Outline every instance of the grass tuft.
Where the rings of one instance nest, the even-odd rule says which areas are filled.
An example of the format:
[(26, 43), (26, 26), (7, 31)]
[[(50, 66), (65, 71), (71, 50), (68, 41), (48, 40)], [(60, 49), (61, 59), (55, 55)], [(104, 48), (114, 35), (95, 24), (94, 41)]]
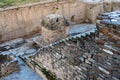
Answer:
[(0, 8), (5, 8), (11, 6), (20, 5), (24, 4), (37, 2), (41, 1), (43, 0), (0, 0)]

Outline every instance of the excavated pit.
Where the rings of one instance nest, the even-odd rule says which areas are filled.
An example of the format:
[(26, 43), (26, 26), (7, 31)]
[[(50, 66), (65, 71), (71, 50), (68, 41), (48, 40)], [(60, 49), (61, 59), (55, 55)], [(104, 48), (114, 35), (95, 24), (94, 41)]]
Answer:
[[(94, 1), (89, 0), (85, 1), (77, 0), (70, 0), (66, 1), (62, 0), (60, 1), (52, 1), (43, 3), (39, 3), (16, 7), (9, 8), (4, 10), (0, 10), (0, 42), (6, 42), (0, 44), (0, 76), (0, 80), (120, 80), (120, 24), (120, 17), (119, 6), (119, 2), (110, 1), (106, 1), (100, 2), (100, 0)], [(45, 18), (46, 15), (57, 14), (64, 16), (62, 18), (58, 17), (51, 21), (45, 19), (50, 19), (50, 17)], [(12, 59), (9, 58), (9, 55), (12, 56)], [(69, 26), (70, 30), (66, 29)], [(83, 24), (77, 24), (79, 23), (85, 23)], [(5, 41), (9, 39), (10, 41)], [(68, 24), (69, 21), (70, 26)], [(42, 21), (42, 26), (41, 24)]]

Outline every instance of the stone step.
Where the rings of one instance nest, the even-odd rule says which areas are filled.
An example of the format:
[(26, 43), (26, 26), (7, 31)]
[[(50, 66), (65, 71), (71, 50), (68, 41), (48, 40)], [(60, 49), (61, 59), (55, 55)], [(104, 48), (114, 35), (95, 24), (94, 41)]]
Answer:
[(111, 55), (115, 54), (113, 52), (107, 49), (102, 49), (104, 52), (109, 54)]
[(120, 52), (120, 49), (119, 48), (114, 46), (115, 45), (104, 44), (104, 46), (105, 48), (115, 52)]

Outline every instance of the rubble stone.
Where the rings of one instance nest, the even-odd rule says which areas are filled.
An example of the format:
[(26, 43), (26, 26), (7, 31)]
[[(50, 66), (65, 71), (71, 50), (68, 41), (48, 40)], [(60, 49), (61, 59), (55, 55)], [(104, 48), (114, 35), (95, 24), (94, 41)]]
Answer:
[(68, 30), (69, 26), (68, 28), (69, 24), (68, 22), (62, 15), (56, 14), (52, 14), (47, 16), (42, 20), (41, 25), (42, 23), (42, 38), (44, 42), (49, 43), (53, 42), (60, 39), (67, 37), (69, 33), (68, 34)]
[[(18, 63), (17, 60), (13, 59), (12, 58), (12, 57), (5, 55), (0, 55), (0, 78), (4, 76), (6, 76), (14, 72), (19, 71)], [(13, 69), (13, 67), (14, 67), (14, 68)]]

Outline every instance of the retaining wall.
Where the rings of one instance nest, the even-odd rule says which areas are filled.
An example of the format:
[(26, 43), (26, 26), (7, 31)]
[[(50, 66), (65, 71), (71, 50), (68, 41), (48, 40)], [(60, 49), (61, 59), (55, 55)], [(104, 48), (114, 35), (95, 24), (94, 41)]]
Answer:
[(10, 40), (11, 39), (21, 37), (28, 35), (30, 35), (36, 33), (41, 32), (41, 21), (45, 16), (50, 14), (55, 13), (63, 15), (66, 19), (75, 23), (89, 22), (94, 23), (96, 22), (96, 19), (97, 15), (103, 12), (119, 9), (119, 5), (118, 1), (117, 3), (113, 2), (115, 3), (110, 2), (106, 3), (101, 2), (99, 3), (92, 3), (81, 0), (63, 0), (61, 1), (55, 1), (43, 2), (32, 4), (25, 5), (21, 6), (16, 6), (0, 10), (0, 41)]

